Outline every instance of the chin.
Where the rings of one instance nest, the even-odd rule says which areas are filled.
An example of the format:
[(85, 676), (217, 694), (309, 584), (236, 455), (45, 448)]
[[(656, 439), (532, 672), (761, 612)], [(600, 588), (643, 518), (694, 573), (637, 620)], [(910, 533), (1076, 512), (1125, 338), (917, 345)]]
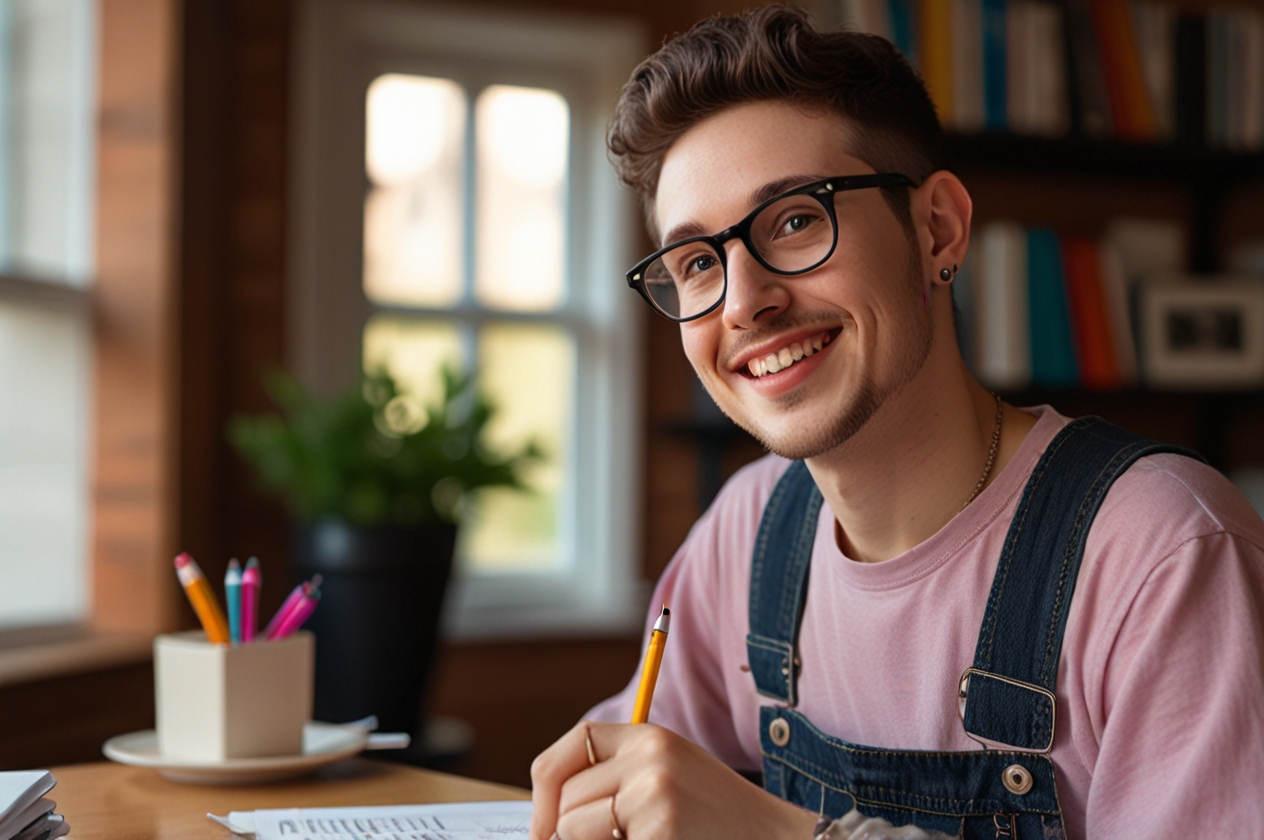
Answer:
[(749, 417), (743, 417), (727, 412), (733, 421), (754, 437), (770, 452), (791, 460), (804, 460), (822, 455), (844, 445), (867, 424), (884, 402), (874, 382), (868, 378), (860, 382), (853, 398), (828, 416), (811, 419), (805, 422), (797, 418), (780, 418), (774, 423), (761, 423)]

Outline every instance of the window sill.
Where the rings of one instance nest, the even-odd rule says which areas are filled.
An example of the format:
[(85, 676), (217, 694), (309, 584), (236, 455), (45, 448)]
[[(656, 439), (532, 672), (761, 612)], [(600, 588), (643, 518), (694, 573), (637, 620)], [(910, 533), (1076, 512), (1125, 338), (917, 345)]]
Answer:
[(100, 633), (83, 626), (72, 625), (18, 629), (0, 632), (0, 687), (15, 685), (145, 662), (152, 660), (152, 635), (145, 634)]

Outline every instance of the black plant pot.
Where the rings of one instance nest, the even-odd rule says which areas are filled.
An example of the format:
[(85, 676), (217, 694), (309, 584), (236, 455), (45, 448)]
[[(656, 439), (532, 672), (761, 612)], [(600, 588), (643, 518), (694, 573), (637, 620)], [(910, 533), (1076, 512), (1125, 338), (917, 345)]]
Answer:
[(389, 526), (357, 527), (332, 519), (295, 528), (292, 559), (295, 571), (305, 579), (319, 572), (323, 577), (321, 602), (306, 626), (316, 635), (315, 718), (322, 721), (345, 722), (376, 714), (382, 731), (408, 732), (419, 744), (421, 707), (437, 643), (443, 601), (452, 566), (456, 527), (447, 523), (415, 528)]

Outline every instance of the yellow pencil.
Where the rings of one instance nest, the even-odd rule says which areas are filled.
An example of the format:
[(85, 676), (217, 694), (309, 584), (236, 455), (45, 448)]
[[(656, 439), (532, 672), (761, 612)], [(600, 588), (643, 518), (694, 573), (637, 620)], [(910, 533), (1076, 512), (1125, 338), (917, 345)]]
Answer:
[(664, 604), (660, 616), (653, 627), (642, 671), (631, 721), (632, 724), (645, 723), (648, 719), (650, 708), (670, 625), (670, 611)]
[(217, 644), (226, 644), (230, 642), (229, 628), (224, 614), (209, 584), (194, 559), (185, 552), (175, 558), (175, 564), (180, 582), (203, 627), (209, 642)]

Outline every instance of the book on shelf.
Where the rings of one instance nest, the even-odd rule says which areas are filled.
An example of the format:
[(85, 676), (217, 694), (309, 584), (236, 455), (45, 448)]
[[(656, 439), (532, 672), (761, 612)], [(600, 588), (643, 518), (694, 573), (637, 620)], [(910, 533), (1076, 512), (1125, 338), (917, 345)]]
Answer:
[(1079, 362), (1079, 379), (1084, 387), (1091, 390), (1115, 390), (1123, 385), (1116, 346), (1113, 339), (1114, 325), (1102, 277), (1102, 263), (1096, 243), (1088, 236), (1070, 235), (1061, 238), (1061, 250), (1068, 309), (1073, 319), (1072, 330), (1076, 348), (1075, 355)]
[(977, 249), (969, 267), (974, 297), (970, 308), (975, 314), (975, 324), (969, 331), (975, 336), (976, 348), (973, 354), (978, 376), (993, 387), (1016, 390), (1026, 386), (1031, 378), (1027, 275), (1027, 242), (1025, 230), (1017, 223), (995, 222), (984, 226), (979, 232)]
[(1057, 234), (1049, 228), (1037, 228), (1027, 231), (1028, 288), (1031, 377), (1033, 385), (1051, 387), (1073, 387), (1080, 381), (1062, 262)]

